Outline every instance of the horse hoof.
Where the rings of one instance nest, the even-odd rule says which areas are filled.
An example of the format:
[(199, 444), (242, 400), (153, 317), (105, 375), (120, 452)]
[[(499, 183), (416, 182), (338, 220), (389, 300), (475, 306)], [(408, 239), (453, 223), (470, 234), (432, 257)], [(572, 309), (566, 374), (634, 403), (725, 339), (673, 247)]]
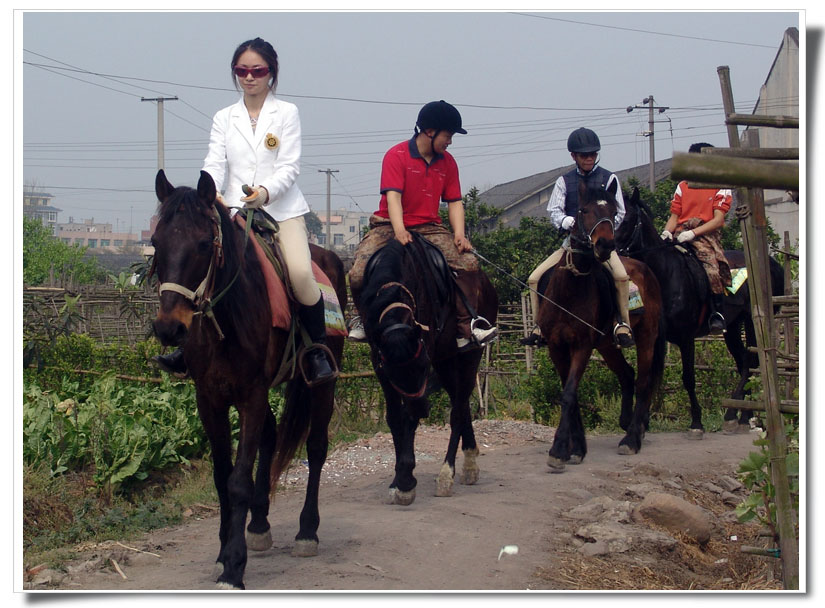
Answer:
[(583, 456), (575, 454), (572, 454), (566, 463), (566, 464), (575, 465), (581, 464), (583, 460)]
[(562, 473), (565, 468), (565, 461), (552, 456), (548, 456), (547, 464), (550, 469), (550, 473)]
[(462, 483), (466, 485), (473, 485), (478, 481), (480, 472), (477, 462), (477, 457), (479, 453), (478, 449), (463, 450), (464, 457), (462, 475)]
[(739, 424), (737, 420), (727, 420), (723, 422), (722, 432), (726, 435), (733, 434), (737, 433), (737, 428)]
[(413, 503), (416, 495), (415, 488), (407, 492), (402, 491), (395, 488), (390, 488), (389, 497), (389, 504), (395, 504), (403, 506), (407, 506)]
[(314, 540), (309, 540), (306, 539), (302, 540), (297, 540), (292, 550), (291, 555), (294, 557), (313, 557), (318, 555), (318, 542)]
[(634, 455), (638, 453), (638, 450), (634, 450), (629, 446), (625, 444), (620, 444), (618, 448), (618, 454), (623, 455)]
[(689, 429), (687, 434), (687, 438), (691, 440), (702, 440), (705, 432), (701, 429)]
[(264, 551), (269, 549), (273, 543), (271, 533), (271, 529), (270, 529), (263, 533), (254, 533), (247, 530), (246, 535), (246, 542), (248, 550), (259, 551)]
[(452, 496), (454, 474), (454, 470), (445, 461), (436, 479), (436, 489), (435, 496), (440, 497), (447, 497)]
[(226, 590), (235, 591), (242, 590), (245, 588), (241, 586), (236, 586), (224, 581), (216, 583), (216, 589), (221, 590)]

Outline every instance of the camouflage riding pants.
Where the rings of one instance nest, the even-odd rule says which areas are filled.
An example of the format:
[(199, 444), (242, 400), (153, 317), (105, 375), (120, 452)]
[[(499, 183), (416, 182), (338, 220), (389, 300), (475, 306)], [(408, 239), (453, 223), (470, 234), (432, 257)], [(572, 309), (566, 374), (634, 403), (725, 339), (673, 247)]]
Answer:
[[(470, 305), (477, 311), (479, 298), (479, 290), (477, 276), (479, 265), (477, 259), (471, 253), (459, 253), (454, 243), (454, 235), (441, 224), (423, 224), (407, 227), (407, 231), (420, 233), (437, 247), (444, 255), (447, 263), (455, 276), (455, 280), (464, 293)], [(359, 302), (366, 266), (372, 255), (395, 237), (394, 231), (389, 220), (373, 214), (369, 221), (370, 229), (360, 243), (355, 253), (353, 266), (348, 274), (351, 292), (357, 308)], [(461, 297), (456, 297), (456, 311), (459, 335), (470, 338), (470, 323), (472, 318)]]
[[(726, 287), (731, 286), (731, 273), (729, 263), (725, 257), (718, 230), (697, 237), (690, 242), (708, 277), (712, 293), (717, 294), (723, 294)], [(692, 230), (704, 223), (700, 218), (690, 218), (675, 229), (673, 235), (675, 239), (682, 231)]]

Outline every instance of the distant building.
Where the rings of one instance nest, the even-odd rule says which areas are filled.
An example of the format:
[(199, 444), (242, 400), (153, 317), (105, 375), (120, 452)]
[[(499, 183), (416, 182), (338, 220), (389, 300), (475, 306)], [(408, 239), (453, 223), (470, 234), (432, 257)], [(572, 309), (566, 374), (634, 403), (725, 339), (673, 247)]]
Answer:
[[(799, 117), (799, 34), (797, 28), (788, 28), (784, 33), (782, 41), (769, 71), (765, 82), (760, 89), (758, 100), (752, 112), (755, 115)], [(798, 193), (793, 193), (774, 190), (764, 190), (766, 214), (774, 230), (782, 237), (785, 231), (789, 232), (791, 244), (796, 245), (799, 238), (799, 212)], [(743, 146), (766, 148), (799, 148), (799, 130), (790, 128), (747, 127), (741, 135)]]
[(75, 222), (71, 216), (68, 223), (57, 224), (55, 236), (68, 245), (76, 245), (87, 247), (93, 253), (97, 250), (103, 250), (111, 252), (116, 252), (126, 247), (131, 247), (137, 245), (139, 240), (136, 234), (121, 232), (113, 232), (111, 223), (95, 223), (93, 218)]
[(52, 201), (55, 197), (48, 193), (29, 190), (31, 191), (24, 191), (23, 198), (23, 212), (25, 217), (39, 219), (43, 225), (51, 229), (53, 235), (56, 235), (58, 213), (63, 210), (50, 205)]
[[(498, 217), (485, 223), (480, 231), (485, 232), (495, 229), (499, 226), (517, 228), (522, 217), (548, 217), (547, 205), (556, 182), (559, 177), (574, 168), (572, 164), (495, 186), (478, 196), (484, 203), (503, 210)], [(636, 177), (641, 183), (646, 183), (649, 175), (649, 163), (629, 169), (614, 171), (623, 185), (632, 177)], [(654, 163), (654, 179), (658, 181), (670, 178), (672, 162), (670, 158)]]
[[(344, 208), (330, 212), (330, 235), (332, 242), (332, 248), (335, 252), (344, 257), (354, 252), (360, 242), (364, 229), (368, 224), (371, 213), (349, 211)], [(326, 248), (327, 220), (326, 212), (315, 212), (315, 213), (321, 223), (321, 236), (310, 234), (310, 241)]]

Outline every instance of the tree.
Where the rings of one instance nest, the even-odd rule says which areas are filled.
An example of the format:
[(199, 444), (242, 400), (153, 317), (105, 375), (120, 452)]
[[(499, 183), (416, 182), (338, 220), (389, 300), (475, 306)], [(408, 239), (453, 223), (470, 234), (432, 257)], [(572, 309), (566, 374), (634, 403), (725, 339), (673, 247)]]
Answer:
[(51, 235), (50, 231), (37, 219), (24, 217), (23, 252), (23, 280), (25, 285), (36, 286), (42, 285), (48, 281), (51, 272), (57, 277), (71, 278), (75, 283), (93, 283), (105, 277), (105, 273), (99, 267), (96, 259), (84, 259), (85, 247), (68, 245)]
[(324, 232), (324, 228), (322, 223), (314, 211), (310, 211), (304, 216), (307, 229), (309, 233), (314, 235), (318, 237), (322, 236)]

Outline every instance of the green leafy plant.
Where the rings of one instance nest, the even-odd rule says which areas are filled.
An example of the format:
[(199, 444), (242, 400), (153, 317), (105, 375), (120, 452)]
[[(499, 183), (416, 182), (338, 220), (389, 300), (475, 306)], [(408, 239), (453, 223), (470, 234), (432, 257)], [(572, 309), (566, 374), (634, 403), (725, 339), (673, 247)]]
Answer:
[[(767, 433), (763, 431), (753, 443), (759, 449), (750, 453), (739, 465), (738, 476), (750, 493), (746, 499), (736, 507), (735, 512), (740, 522), (757, 521), (769, 529), (775, 542), (779, 542), (775, 501), (776, 490), (771, 478), (769, 444), (767, 438)], [(798, 422), (790, 416), (786, 416), (785, 434), (788, 439), (788, 451), (785, 457), (785, 462), (793, 507), (798, 514), (799, 507), (799, 433)]]

